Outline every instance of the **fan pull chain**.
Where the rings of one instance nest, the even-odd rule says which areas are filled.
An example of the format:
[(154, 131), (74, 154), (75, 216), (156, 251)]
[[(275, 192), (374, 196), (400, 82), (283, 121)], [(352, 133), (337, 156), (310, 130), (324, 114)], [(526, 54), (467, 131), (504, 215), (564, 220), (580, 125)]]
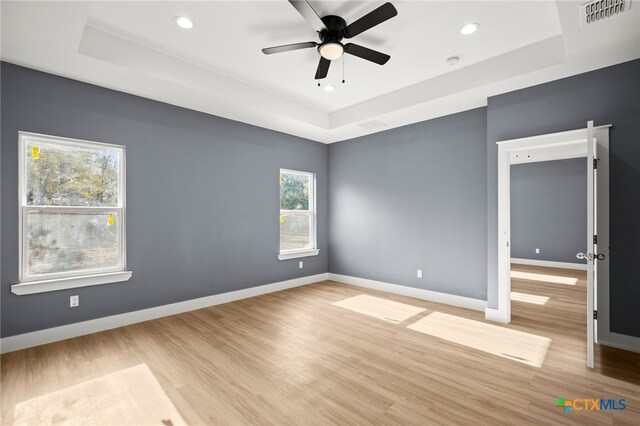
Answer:
[(342, 56), (343, 74), (342, 82), (344, 85), (345, 81), (345, 56), (344, 53)]

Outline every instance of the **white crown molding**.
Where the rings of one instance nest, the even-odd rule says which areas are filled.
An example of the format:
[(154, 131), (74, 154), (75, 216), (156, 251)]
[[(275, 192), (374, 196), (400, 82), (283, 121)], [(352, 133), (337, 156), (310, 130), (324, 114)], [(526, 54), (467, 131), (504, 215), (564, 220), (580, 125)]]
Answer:
[[(528, 42), (479, 62), (465, 63), (435, 75), (425, 71), (425, 80), (380, 95), (374, 89), (370, 98), (357, 97), (358, 103), (335, 109), (325, 100), (319, 103), (311, 101), (306, 90), (277, 90), (282, 84), (257, 83), (249, 78), (259, 70), (249, 70), (246, 75), (235, 78), (200, 57), (176, 50), (175, 44), (161, 44), (126, 26), (116, 28), (99, 20), (102, 15), (92, 16), (92, 8), (85, 4), (52, 2), (36, 7), (26, 2), (9, 2), (3, 6), (3, 39), (2, 60), (104, 87), (324, 143), (333, 143), (447, 115), (486, 105), (489, 97), (640, 58), (640, 40), (637, 28), (640, 9), (634, 7), (624, 14), (595, 25), (579, 25), (577, 2), (557, 1), (553, 11), (557, 13), (558, 31), (542, 31), (543, 37)], [(55, 35), (51, 33), (51, 13), (64, 21), (57, 24)], [(297, 19), (296, 13), (284, 4), (280, 13), (290, 13), (292, 18)], [(385, 124), (374, 127), (360, 125), (373, 120)], [(31, 25), (34, 30), (24, 34), (24, 25)]]
[[(328, 117), (322, 111), (265, 90), (225, 76), (215, 71), (160, 50), (149, 46), (147, 42), (140, 41), (124, 34), (117, 34), (118, 30), (105, 29), (106, 25), (95, 20), (89, 20), (84, 29), (78, 50), (79, 54), (125, 68), (138, 73), (201, 92), (205, 92), (210, 99), (214, 99), (219, 103), (235, 105), (245, 110), (253, 110), (268, 114), (286, 110), (291, 119), (324, 129), (328, 129)], [(247, 99), (252, 100), (248, 104)]]
[(474, 88), (481, 87), (515, 77), (565, 63), (566, 57), (563, 36), (556, 36), (492, 58), (421, 82), (393, 92), (329, 114), (331, 129), (360, 122), (375, 117), (446, 97), (454, 93), (463, 92)]

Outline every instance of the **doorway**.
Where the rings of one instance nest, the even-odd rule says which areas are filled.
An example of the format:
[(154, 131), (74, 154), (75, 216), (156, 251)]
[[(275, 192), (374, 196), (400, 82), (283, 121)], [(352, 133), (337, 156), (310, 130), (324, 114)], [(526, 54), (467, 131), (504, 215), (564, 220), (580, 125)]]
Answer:
[(583, 356), (587, 330), (584, 314), (587, 304), (586, 282), (587, 274), (586, 260), (576, 259), (576, 253), (584, 252), (587, 223), (587, 172), (586, 157), (569, 159), (512, 164), (510, 168), (511, 232), (511, 299), (513, 323), (534, 330), (544, 329), (546, 337), (555, 336), (556, 345), (561, 344), (564, 353), (570, 352), (572, 358)]
[(592, 368), (593, 362), (594, 344), (597, 340), (596, 334), (607, 340), (609, 331), (608, 312), (608, 301), (609, 261), (608, 257), (609, 237), (608, 161), (609, 131), (610, 125), (594, 127), (591, 120), (584, 129), (498, 142), (498, 305), (496, 309), (488, 308), (486, 312), (487, 319), (507, 323), (511, 322), (511, 231), (510, 170), (512, 164), (587, 157), (587, 164), (592, 165), (592, 172), (587, 173), (588, 196), (586, 205), (588, 224), (585, 234), (586, 250), (576, 254), (587, 259), (587, 307), (586, 311), (587, 333), (587, 364)]

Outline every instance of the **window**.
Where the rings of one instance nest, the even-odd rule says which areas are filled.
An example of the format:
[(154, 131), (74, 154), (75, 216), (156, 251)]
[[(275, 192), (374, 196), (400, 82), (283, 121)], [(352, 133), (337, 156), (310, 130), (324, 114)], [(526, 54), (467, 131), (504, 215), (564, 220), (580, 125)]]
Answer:
[(126, 262), (125, 241), (125, 186), (124, 182), (125, 148), (121, 146), (25, 133), (19, 133), (20, 161), (19, 191), (20, 195), (20, 283), (11, 287), (16, 295), (127, 280), (132, 274), (125, 271)]
[(280, 169), (280, 251), (279, 260), (318, 255), (319, 251), (316, 245), (315, 184), (315, 175), (311, 173)]

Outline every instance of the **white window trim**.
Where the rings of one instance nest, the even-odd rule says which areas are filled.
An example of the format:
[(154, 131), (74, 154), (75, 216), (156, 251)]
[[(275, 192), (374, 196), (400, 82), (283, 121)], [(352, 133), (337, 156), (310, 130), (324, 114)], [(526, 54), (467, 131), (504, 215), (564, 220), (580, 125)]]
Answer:
[(74, 288), (97, 285), (128, 281), (132, 275), (132, 271), (121, 271), (109, 273), (68, 277), (55, 279), (34, 281), (12, 285), (11, 292), (17, 295), (23, 295), (39, 293)]
[[(307, 257), (316, 256), (320, 253), (317, 247), (317, 224), (316, 183), (316, 174), (311, 172), (306, 172), (281, 168), (279, 174), (285, 173), (301, 175), (307, 177), (311, 176), (313, 188), (310, 197), (310, 204), (312, 207), (311, 211), (307, 210), (284, 210), (284, 212), (297, 213), (310, 213), (311, 218), (311, 222), (310, 232), (312, 240), (312, 247), (307, 249), (279, 251), (278, 258), (280, 260), (286, 260)], [(279, 209), (279, 213), (278, 218), (282, 214), (283, 210)]]
[[(19, 283), (11, 286), (11, 291), (15, 294), (22, 295), (95, 285), (128, 281), (133, 273), (126, 270), (126, 150), (125, 146), (68, 138), (19, 131), (19, 263)], [(39, 206), (28, 206), (26, 202), (25, 184), (26, 180), (26, 149), (27, 141), (41, 141), (45, 143), (53, 142), (61, 145), (74, 146), (118, 149), (122, 151), (121, 166), (119, 170), (118, 206), (113, 207)], [(26, 237), (23, 222), (28, 211), (48, 211), (93, 212), (114, 211), (118, 212), (120, 247), (120, 255), (117, 267), (88, 270), (84, 270), (79, 273), (74, 271), (39, 275), (31, 278), (25, 275), (27, 254)]]
[(278, 255), (278, 259), (281, 260), (295, 259), (298, 258), (316, 256), (319, 254), (320, 250), (318, 249), (305, 249), (307, 250), (293, 251), (289, 251), (283, 252)]

